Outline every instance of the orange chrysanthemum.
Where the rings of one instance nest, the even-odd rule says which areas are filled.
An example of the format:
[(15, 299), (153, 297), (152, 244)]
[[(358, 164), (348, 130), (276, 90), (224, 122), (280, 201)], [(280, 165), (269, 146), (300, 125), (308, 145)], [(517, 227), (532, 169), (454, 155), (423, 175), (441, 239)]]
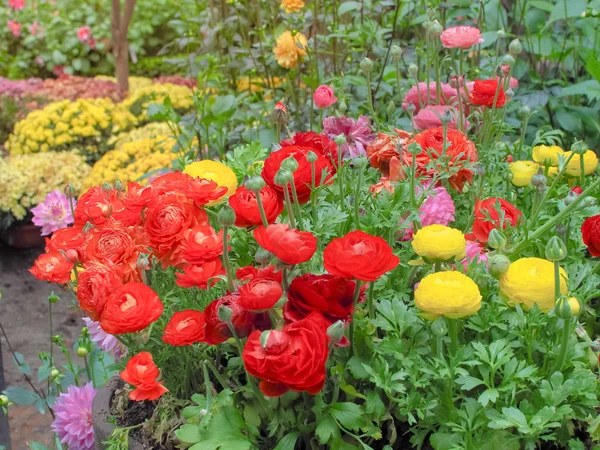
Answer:
[(296, 33), (294, 36), (290, 31), (286, 31), (277, 38), (275, 47), (273, 51), (278, 64), (282, 67), (287, 69), (295, 67), (307, 54), (305, 50), (307, 43), (306, 36), (301, 33)]
[(305, 4), (303, 0), (282, 0), (280, 6), (284, 11), (287, 14), (298, 12), (305, 6)]

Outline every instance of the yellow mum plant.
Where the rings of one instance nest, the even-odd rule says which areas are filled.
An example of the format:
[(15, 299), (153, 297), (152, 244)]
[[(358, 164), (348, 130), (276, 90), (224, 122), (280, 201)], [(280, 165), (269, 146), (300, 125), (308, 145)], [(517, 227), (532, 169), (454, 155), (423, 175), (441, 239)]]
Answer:
[(219, 199), (207, 204), (210, 205), (214, 205), (235, 193), (238, 185), (237, 178), (233, 170), (221, 162), (209, 160), (202, 160), (190, 164), (186, 166), (183, 172), (193, 177), (207, 179), (215, 182), (220, 186), (227, 187), (227, 192)]
[(172, 132), (168, 124), (163, 122), (152, 122), (129, 131), (121, 133), (117, 136), (113, 136), (109, 142), (115, 149), (119, 149), (125, 143), (137, 141), (144, 139), (149, 139), (172, 134)]
[(7, 150), (13, 155), (53, 151), (77, 150), (90, 162), (97, 161), (108, 148), (107, 141), (111, 135), (127, 130), (137, 123), (136, 118), (127, 110), (118, 104), (114, 104), (110, 99), (79, 99), (75, 101), (65, 100), (49, 104), (45, 108), (31, 112), (21, 121), (16, 124), (13, 132), (5, 144)]
[(414, 295), (416, 307), (423, 311), (423, 316), (428, 319), (435, 319), (440, 316), (452, 319), (461, 318), (475, 314), (481, 307), (481, 301), (482, 297), (476, 283), (469, 277), (459, 272), (453, 271), (448, 271), (444, 272), (438, 272), (430, 274), (423, 278), (416, 289)]
[(176, 141), (167, 135), (163, 135), (155, 138), (148, 138), (130, 142), (124, 142), (115, 149), (108, 152), (95, 164), (91, 172), (83, 184), (85, 190), (105, 182), (113, 183), (118, 180), (125, 184), (131, 181), (136, 181), (142, 184), (146, 184), (148, 180), (143, 176), (161, 169), (170, 168), (173, 160), (177, 157), (171, 151)]
[(68, 184), (73, 185), (77, 191), (81, 188), (82, 180), (91, 172), (91, 167), (86, 163), (84, 158), (75, 152), (47, 152), (34, 154), (10, 156), (6, 158), (0, 158), (0, 215), (7, 214), (18, 220), (22, 220), (27, 214), (28, 210), (44, 200), (47, 194), (56, 189), (62, 189)]
[[(508, 270), (500, 280), (500, 291), (501, 295), (510, 305), (521, 304), (527, 309), (532, 308), (536, 303), (542, 312), (549, 312), (554, 306), (555, 302), (555, 291), (554, 266), (552, 262), (544, 259), (532, 257), (519, 259), (511, 264)], [(564, 296), (567, 292), (567, 274), (561, 267), (560, 272), (560, 291)]]
[[(145, 77), (133, 76), (128, 77), (129, 89), (129, 93), (137, 90), (143, 87), (148, 86), (152, 84), (152, 79)], [(117, 83), (117, 78), (110, 76), (105, 76), (99, 75), (94, 78), (101, 79), (111, 81)]]
[(192, 100), (193, 91), (186, 86), (166, 83), (162, 84), (153, 84), (145, 86), (130, 92), (126, 99), (124, 100), (123, 105), (137, 117), (142, 123), (149, 120), (147, 113), (148, 106), (153, 103), (162, 103), (168, 95), (174, 108), (179, 112), (185, 112), (191, 109), (193, 105), (193, 98)]
[(430, 261), (443, 261), (455, 259), (463, 259), (466, 255), (466, 241), (462, 232), (458, 230), (443, 225), (435, 224), (421, 228), (414, 236), (412, 243), (413, 250), (420, 256)]

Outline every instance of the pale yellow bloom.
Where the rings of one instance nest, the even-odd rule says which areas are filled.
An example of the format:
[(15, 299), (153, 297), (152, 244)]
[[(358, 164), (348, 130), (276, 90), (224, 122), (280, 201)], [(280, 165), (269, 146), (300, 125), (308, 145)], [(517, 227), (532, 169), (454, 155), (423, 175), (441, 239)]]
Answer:
[[(584, 155), (584, 174), (589, 175), (593, 173), (598, 165), (598, 158), (593, 150), (588, 150)], [(579, 177), (581, 174), (580, 159), (580, 155), (576, 154), (571, 159), (567, 166), (566, 173), (570, 176), (575, 177)], [(569, 151), (564, 154), (566, 160), (569, 156), (573, 153)]]
[(282, 8), (286, 14), (297, 12), (300, 12), (301, 10), (305, 5), (304, 1), (302, 0), (282, 0), (281, 3), (280, 8)]

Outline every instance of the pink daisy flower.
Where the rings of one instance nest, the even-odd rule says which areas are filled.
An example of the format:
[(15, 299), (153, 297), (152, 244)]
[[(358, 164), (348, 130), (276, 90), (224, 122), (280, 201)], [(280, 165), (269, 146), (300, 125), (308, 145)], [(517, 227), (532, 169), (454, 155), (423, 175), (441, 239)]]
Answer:
[(90, 382), (82, 387), (78, 387), (74, 385), (69, 386), (66, 393), (61, 393), (53, 407), (55, 418), (51, 426), (54, 431), (57, 435), (61, 443), (68, 445), (69, 450), (91, 450), (95, 449), (94, 435), (92, 421), (92, 403), (97, 391)]
[[(39, 203), (36, 207), (32, 208), (33, 218), (32, 220), (33, 224), (42, 228), (41, 235), (46, 236), (57, 230), (64, 228), (74, 222), (70, 204), (66, 195), (59, 190), (54, 190), (48, 194), (43, 202)], [(73, 209), (77, 204), (73, 199)]]
[(78, 29), (77, 34), (78, 39), (82, 42), (86, 42), (90, 39), (91, 35), (91, 31), (90, 27), (86, 25), (87, 26), (83, 26)]
[(25, 8), (25, 0), (9, 0), (8, 5), (9, 3), (9, 7), (15, 10), (21, 10)]

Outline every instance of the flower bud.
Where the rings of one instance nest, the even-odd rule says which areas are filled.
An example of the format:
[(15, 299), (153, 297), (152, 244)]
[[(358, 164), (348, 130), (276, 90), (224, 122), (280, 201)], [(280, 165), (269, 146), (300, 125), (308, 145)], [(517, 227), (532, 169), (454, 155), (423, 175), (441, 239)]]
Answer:
[(538, 173), (532, 177), (531, 180), (531, 184), (536, 187), (539, 188), (545, 187), (547, 183), (547, 179), (545, 175), (542, 174), (544, 173)]
[(402, 57), (402, 55), (403, 51), (402, 51), (401, 47), (397, 46), (398, 45), (393, 45), (390, 50), (390, 53), (393, 59), (397, 61)]
[(330, 338), (331, 344), (336, 344), (344, 337), (345, 329), (345, 325), (343, 321), (338, 320), (327, 328), (327, 336)]
[(9, 398), (5, 395), (1, 394), (3, 395), (0, 395), (0, 405), (1, 407), (5, 407), (8, 406), (9, 402)]
[(446, 109), (442, 115), (441, 120), (442, 126), (446, 126), (452, 122), (452, 116), (449, 109)]
[(318, 159), (318, 155), (314, 152), (311, 150), (309, 150), (306, 156), (307, 161), (310, 163), (315, 163)]
[(571, 147), (571, 151), (577, 154), (581, 155), (585, 154), (588, 150), (588, 147), (584, 141), (580, 141), (578, 140), (573, 143)]
[(339, 146), (341, 146), (347, 142), (344, 134), (338, 134), (334, 139), (335, 143)]
[(408, 146), (407, 151), (412, 155), (417, 155), (421, 153), (422, 149), (420, 145), (414, 142)]
[(506, 35), (505, 30), (503, 29), (501, 29), (497, 31), (497, 38), (500, 39), (504, 38)]
[(574, 297), (568, 297), (567, 301), (570, 307), (572, 314), (575, 316), (579, 315), (581, 311), (581, 305), (578, 299)]
[(561, 296), (555, 304), (555, 314), (559, 317), (563, 319), (568, 320), (573, 316), (573, 312), (572, 312), (570, 303), (565, 296)]
[(259, 248), (255, 254), (255, 259), (259, 264), (264, 265), (268, 263), (272, 258), (273, 257), (271, 253), (264, 249), (260, 247)]
[(48, 298), (48, 302), (53, 304), (58, 302), (61, 299), (53, 292), (52, 291), (50, 295)]
[(494, 278), (498, 279), (502, 277), (508, 270), (510, 266), (510, 261), (506, 255), (500, 254), (494, 254), (488, 258), (488, 271)]
[(125, 191), (125, 188), (123, 184), (120, 180), (117, 180), (114, 184), (114, 188), (116, 191), (123, 192)]
[(416, 77), (418, 73), (418, 68), (416, 64), (412, 63), (409, 66), (408, 71), (411, 76)]
[(515, 39), (509, 43), (509, 52), (513, 55), (519, 55), (522, 51), (523, 48), (521, 42), (517, 39)]
[(412, 116), (414, 113), (416, 109), (416, 107), (411, 101), (407, 107), (406, 111)]
[(367, 57), (366, 57), (361, 61), (360, 66), (360, 68), (363, 73), (367, 74), (371, 72), (373, 68), (373, 61)]
[(484, 164), (480, 162), (476, 162), (478, 163), (475, 163), (474, 171), (477, 176), (484, 176), (486, 172), (486, 169)]
[(488, 246), (493, 249), (497, 250), (501, 250), (505, 247), (507, 243), (507, 239), (503, 232), (497, 228), (493, 228), (490, 232), (488, 236)]
[(73, 185), (69, 184), (65, 186), (64, 192), (68, 199), (69, 198), (76, 198), (76, 194), (77, 194), (76, 190)]
[(149, 255), (142, 253), (140, 253), (138, 257), (136, 265), (138, 269), (146, 270), (150, 270), (150, 266)]
[(276, 185), (283, 187), (287, 186), (293, 179), (293, 175), (291, 171), (286, 169), (282, 167), (277, 172), (274, 178), (274, 181)]
[(231, 227), (235, 222), (236, 216), (234, 210), (230, 207), (228, 203), (225, 203), (218, 213), (217, 218), (218, 223), (223, 227)]
[(514, 90), (511, 88), (510, 88), (505, 91), (505, 93), (506, 97), (510, 100), (511, 99), (514, 97)]
[(431, 327), (432, 332), (437, 336), (446, 336), (448, 332), (448, 328), (447, 325), (445, 318), (442, 316), (432, 322)]
[(265, 187), (265, 183), (262, 177), (256, 176), (254, 176), (249, 179), (246, 183), (246, 188), (252, 192), (257, 193), (258, 193)]
[(443, 26), (436, 20), (431, 23), (431, 24), (429, 28), (429, 33), (433, 36), (439, 36), (443, 31)]
[(525, 105), (524, 105), (519, 109), (518, 114), (521, 119), (524, 119), (528, 117), (531, 113), (531, 109), (529, 106)]
[(112, 187), (109, 183), (105, 181), (102, 185), (101, 187), (104, 192), (108, 192), (112, 191), (113, 188)]
[(432, 20), (436, 17), (438, 12), (436, 9), (437, 8), (428, 8), (426, 12), (427, 16), (430, 20)]
[(82, 328), (81, 332), (82, 336), (86, 337), (90, 335), (89, 332), (89, 328), (87, 327), (82, 327)]
[(90, 222), (88, 220), (82, 229), (83, 232), (86, 233), (93, 228), (94, 228), (94, 225)]
[(228, 307), (224, 305), (220, 305), (217, 311), (217, 315), (219, 320), (223, 322), (228, 323), (230, 322), (233, 315), (233, 314), (232, 310)]
[(564, 200), (565, 205), (567, 206), (571, 204), (578, 196), (579, 195), (573, 192), (571, 190), (567, 195)]
[(591, 196), (586, 196), (583, 202), (585, 207), (589, 207), (596, 206), (597, 202), (597, 200), (596, 198)]
[(515, 59), (509, 54), (507, 54), (502, 58), (501, 63), (501, 64), (506, 66), (513, 67), (514, 63), (515, 65)]
[(60, 371), (57, 369), (55, 368), (50, 371), (50, 377), (51, 379), (55, 379), (60, 375)]
[(284, 331), (276, 330), (267, 330), (262, 332), (259, 339), (261, 346), (267, 353), (272, 354), (279, 354), (285, 350), (291, 341), (288, 335)]
[(82, 358), (88, 355), (88, 349), (84, 347), (78, 347), (76, 351), (77, 355)]
[(548, 242), (545, 248), (545, 255), (547, 260), (553, 262), (557, 262), (562, 260), (566, 258), (567, 254), (567, 249), (565, 244), (562, 239), (557, 236), (553, 236)]
[(280, 167), (288, 170), (293, 173), (294, 172), (298, 169), (299, 165), (297, 161), (293, 156), (289, 156), (289, 157), (283, 160)]
[(392, 117), (394, 114), (396, 110), (396, 106), (393, 100), (391, 100), (388, 105), (386, 110), (388, 117)]
[(496, 75), (500, 78), (504, 76), (504, 72), (502, 68), (502, 66), (498, 65), (500, 66), (497, 66), (495, 71)]
[(346, 112), (347, 108), (347, 105), (344, 99), (343, 98), (338, 102), (337, 111), (342, 115)]
[(275, 106), (270, 115), (271, 121), (275, 123), (282, 124), (280, 125), (287, 123), (289, 115), (287, 110), (285, 106), (282, 102), (277, 102)]

